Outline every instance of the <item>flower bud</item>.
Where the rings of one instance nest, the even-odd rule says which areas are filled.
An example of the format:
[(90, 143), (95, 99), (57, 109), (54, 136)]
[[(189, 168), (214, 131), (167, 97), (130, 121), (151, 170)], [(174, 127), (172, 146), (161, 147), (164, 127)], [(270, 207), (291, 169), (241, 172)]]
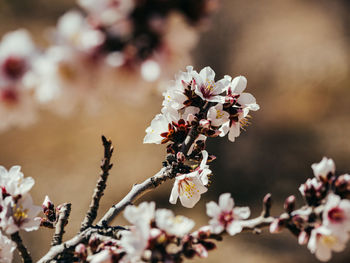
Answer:
[(350, 175), (348, 174), (343, 174), (345, 175), (340, 175), (336, 180), (334, 184), (335, 188), (335, 193), (341, 197), (344, 198), (350, 199)]
[(295, 208), (295, 201), (296, 199), (294, 195), (289, 196), (285, 201), (284, 204), (284, 208), (287, 213), (291, 213)]
[(283, 220), (279, 218), (275, 219), (270, 225), (270, 229), (269, 227), (270, 233), (274, 234), (279, 233), (281, 232), (284, 226), (284, 220)]
[(301, 245), (306, 245), (308, 242), (309, 238), (309, 234), (305, 231), (301, 231), (298, 237), (298, 243)]

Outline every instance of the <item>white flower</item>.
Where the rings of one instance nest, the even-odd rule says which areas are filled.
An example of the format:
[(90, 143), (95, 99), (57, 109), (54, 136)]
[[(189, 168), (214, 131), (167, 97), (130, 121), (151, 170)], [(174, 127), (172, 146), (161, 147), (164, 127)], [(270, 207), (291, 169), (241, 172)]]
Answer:
[(22, 229), (26, 231), (30, 231), (37, 230), (40, 225), (40, 218), (35, 216), (42, 210), (40, 206), (34, 206), (30, 194), (25, 194), (27, 195), (23, 196), (15, 202), (12, 197), (6, 197), (2, 202), (3, 210), (0, 215), (1, 219), (0, 225), (7, 234), (12, 234)]
[(107, 25), (111, 25), (127, 17), (127, 15), (131, 12), (134, 7), (134, 0), (127, 0), (129, 1), (121, 0), (78, 0), (79, 5), (85, 9), (96, 19), (100, 20), (103, 24)]
[(324, 226), (320, 226), (312, 230), (308, 244), (308, 248), (311, 252), (315, 254), (318, 259), (322, 261), (327, 261), (331, 259), (331, 255), (332, 251), (339, 252), (345, 249), (345, 244), (348, 239), (348, 235), (344, 235), (338, 236), (328, 228)]
[(243, 227), (242, 223), (242, 219), (247, 219), (250, 215), (250, 209), (247, 207), (240, 207), (234, 208), (234, 201), (229, 193), (221, 194), (219, 198), (219, 205), (213, 201), (207, 203), (207, 215), (212, 218), (209, 223), (213, 233), (219, 234), (225, 230), (232, 236), (242, 231)]
[(205, 67), (198, 73), (194, 71), (193, 74), (194, 79), (196, 84), (195, 93), (199, 96), (204, 100), (206, 101), (224, 103), (226, 99), (222, 96), (219, 95), (224, 92), (225, 88), (226, 80), (224, 79), (217, 82), (216, 83), (214, 79), (215, 77), (215, 72), (209, 67)]
[(16, 244), (0, 232), (0, 262), (3, 263), (11, 263), (13, 259), (13, 253), (16, 248)]
[(112, 258), (112, 254), (109, 250), (105, 249), (98, 253), (93, 255), (90, 255), (87, 259), (89, 263), (111, 263), (113, 262)]
[(192, 66), (188, 66), (187, 68), (187, 72), (183, 72), (181, 71), (177, 74), (175, 76), (175, 80), (170, 82), (167, 91), (163, 93), (164, 98), (162, 106), (166, 107), (170, 107), (176, 110), (183, 109), (181, 108), (185, 107), (184, 102), (188, 99), (186, 95), (184, 94), (185, 90), (185, 89), (192, 80), (192, 74), (193, 70)]
[(14, 196), (14, 197), (20, 195), (24, 195), (30, 191), (34, 184), (34, 179), (30, 177), (28, 177), (24, 178), (24, 174), (20, 171), (21, 167), (19, 166), (12, 166), (8, 172), (3, 166), (0, 166), (0, 186), (3, 187), (3, 191), (5, 190), (7, 194)]
[(192, 208), (200, 199), (201, 194), (205, 193), (208, 190), (202, 180), (201, 180), (199, 171), (195, 171), (188, 174), (183, 174), (176, 177), (171, 193), (169, 201), (172, 204), (176, 204), (178, 198), (180, 198), (181, 203), (184, 207), (188, 208)]
[(325, 205), (323, 215), (323, 224), (339, 235), (347, 235), (347, 231), (350, 231), (350, 201), (346, 199), (341, 200), (341, 198), (337, 195), (332, 193), (328, 195), (326, 204)]
[(76, 11), (70, 11), (59, 18), (57, 26), (58, 44), (63, 44), (75, 48), (80, 51), (84, 51), (88, 52), (99, 46), (103, 43), (104, 39), (103, 33), (97, 30), (92, 29), (87, 23), (85, 19), (82, 14)]
[(140, 259), (144, 251), (147, 247), (148, 245), (148, 241), (150, 237), (150, 230), (149, 226), (143, 225), (141, 226), (133, 227), (128, 231), (124, 231), (121, 233), (121, 237), (120, 244), (121, 248), (124, 249), (127, 254), (127, 256), (129, 260), (125, 262), (138, 262)]
[(150, 224), (151, 220), (153, 220), (155, 215), (155, 203), (153, 202), (143, 202), (137, 206), (131, 205), (127, 206), (124, 212), (124, 217), (131, 223), (135, 225), (144, 224)]
[(232, 142), (234, 142), (236, 137), (238, 137), (240, 134), (241, 125), (240, 122), (231, 121), (224, 123), (219, 129), (220, 133), (221, 132), (219, 135), (220, 137), (224, 137), (228, 132), (228, 139)]
[[(226, 87), (227, 96), (232, 99), (240, 105), (241, 105), (243, 112), (243, 117), (244, 117), (248, 116), (249, 110), (256, 111), (260, 109), (259, 105), (256, 102), (256, 100), (252, 94), (243, 92), (245, 89), (247, 85), (247, 80), (244, 76), (240, 76), (234, 78), (229, 86)], [(229, 76), (225, 76), (226, 81), (231, 79), (231, 77)]]
[(224, 110), (223, 109), (223, 105), (221, 104), (217, 104), (217, 105), (210, 108), (209, 108), (207, 116), (208, 120), (210, 120), (212, 126), (219, 127), (223, 124), (228, 122), (230, 117), (229, 113)]
[(174, 216), (173, 212), (167, 209), (157, 209), (155, 218), (157, 227), (165, 231), (169, 234), (172, 235), (179, 237), (183, 237), (184, 235), (188, 234), (190, 230), (194, 227), (195, 224), (194, 221), (183, 216)]
[(160, 134), (167, 133), (169, 129), (169, 125), (170, 121), (167, 117), (168, 115), (161, 114), (157, 114), (153, 120), (152, 121), (150, 126), (146, 129), (146, 133), (147, 133), (144, 139), (143, 143), (152, 143), (159, 144), (163, 142), (164, 137), (160, 136), (162, 135)]
[(19, 80), (25, 73), (30, 67), (30, 62), (32, 58), (36, 55), (36, 49), (31, 38), (29, 34), (26, 30), (21, 29), (11, 32), (4, 35), (0, 44), (0, 86), (3, 85), (8, 84), (15, 80)]
[(320, 161), (322, 162), (312, 164), (312, 168), (315, 176), (318, 178), (322, 178), (327, 179), (328, 174), (330, 174), (330, 173), (334, 175), (335, 173), (335, 164), (333, 160), (326, 157), (322, 157), (324, 158)]

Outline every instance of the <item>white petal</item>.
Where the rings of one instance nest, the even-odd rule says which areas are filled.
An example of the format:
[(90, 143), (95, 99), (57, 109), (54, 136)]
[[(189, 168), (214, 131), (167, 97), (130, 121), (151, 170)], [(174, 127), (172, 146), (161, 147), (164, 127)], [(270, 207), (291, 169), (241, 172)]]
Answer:
[(222, 211), (231, 211), (233, 209), (234, 205), (234, 201), (231, 197), (231, 194), (229, 193), (223, 193), (225, 194), (221, 194), (219, 198), (219, 206)]

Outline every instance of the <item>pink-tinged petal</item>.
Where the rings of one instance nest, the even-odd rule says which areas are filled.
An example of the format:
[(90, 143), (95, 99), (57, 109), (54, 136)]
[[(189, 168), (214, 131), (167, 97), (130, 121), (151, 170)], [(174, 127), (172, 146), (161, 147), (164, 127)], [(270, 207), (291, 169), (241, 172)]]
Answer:
[(206, 204), (206, 212), (209, 217), (211, 217), (215, 218), (219, 216), (221, 212), (221, 210), (219, 206), (218, 206), (216, 202), (212, 201), (210, 201), (210, 202)]
[(247, 85), (247, 79), (243, 76), (237, 76), (239, 77), (235, 77), (232, 81), (231, 89), (233, 93), (237, 94), (241, 94), (245, 89)]
[(225, 123), (219, 128), (219, 131), (222, 132), (218, 135), (221, 137), (223, 137), (229, 132), (230, 128), (230, 121), (229, 121)]
[(234, 205), (234, 200), (232, 198), (230, 193), (223, 193), (225, 194), (221, 194), (219, 198), (219, 206), (222, 211), (231, 211), (233, 209)]
[(36, 218), (35, 218), (29, 221), (22, 224), (21, 228), (22, 228), (26, 231), (28, 232), (38, 230), (40, 226), (41, 220), (41, 219), (42, 218), (38, 217)]
[(241, 232), (243, 228), (242, 227), (242, 226), (239, 221), (234, 221), (236, 220), (232, 221), (232, 223), (230, 223), (226, 228), (226, 232), (227, 230), (228, 234), (232, 236)]
[(251, 211), (250, 213), (250, 208), (248, 207), (236, 207), (238, 208), (234, 208), (234, 213), (236, 217), (237, 215), (239, 219), (245, 219), (249, 218)]
[(240, 134), (240, 123), (236, 122), (233, 122), (230, 128), (228, 138), (231, 142), (234, 142), (236, 137), (238, 137)]

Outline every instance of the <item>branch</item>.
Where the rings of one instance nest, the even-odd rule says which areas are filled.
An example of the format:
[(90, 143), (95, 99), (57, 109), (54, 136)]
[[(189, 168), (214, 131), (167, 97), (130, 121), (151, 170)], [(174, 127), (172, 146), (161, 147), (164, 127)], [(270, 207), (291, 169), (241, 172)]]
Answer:
[(140, 184), (135, 184), (126, 196), (118, 203), (112, 206), (98, 223), (98, 226), (105, 226), (109, 224), (120, 212), (124, 210), (124, 208), (139, 198), (148, 191), (157, 187), (161, 184), (168, 179), (174, 178), (176, 174), (175, 170), (170, 166), (168, 166), (163, 168), (154, 176), (147, 179)]
[(89, 239), (89, 238), (94, 231), (94, 229), (90, 228), (80, 233), (71, 239), (65, 242), (55, 246), (51, 247), (47, 254), (42, 257), (38, 262), (39, 263), (44, 263), (49, 262), (59, 255), (61, 253), (67, 250), (67, 249), (71, 249), (73, 248), (80, 243), (81, 243)]
[(68, 221), (69, 216), (71, 211), (71, 204), (69, 203), (65, 203), (56, 209), (60, 210), (59, 211), (58, 218), (55, 228), (55, 233), (52, 240), (51, 245), (51, 246), (55, 246), (61, 244), (63, 235), (65, 233), (64, 228)]
[(112, 155), (114, 148), (113, 148), (111, 140), (107, 140), (105, 136), (102, 136), (102, 140), (104, 148), (104, 158), (102, 159), (100, 176), (96, 185), (89, 208), (83, 221), (81, 225), (80, 232), (83, 231), (92, 225), (93, 221), (96, 219), (99, 206), (99, 202), (103, 195), (106, 187), (107, 179), (109, 174), (109, 170), (112, 168), (113, 164), (110, 163)]
[(30, 255), (30, 254), (27, 249), (24, 245), (22, 240), (19, 234), (19, 232), (17, 232), (11, 235), (12, 242), (13, 240), (16, 243), (18, 251), (19, 251), (19, 255), (21, 256), (24, 263), (32, 263), (32, 259)]

